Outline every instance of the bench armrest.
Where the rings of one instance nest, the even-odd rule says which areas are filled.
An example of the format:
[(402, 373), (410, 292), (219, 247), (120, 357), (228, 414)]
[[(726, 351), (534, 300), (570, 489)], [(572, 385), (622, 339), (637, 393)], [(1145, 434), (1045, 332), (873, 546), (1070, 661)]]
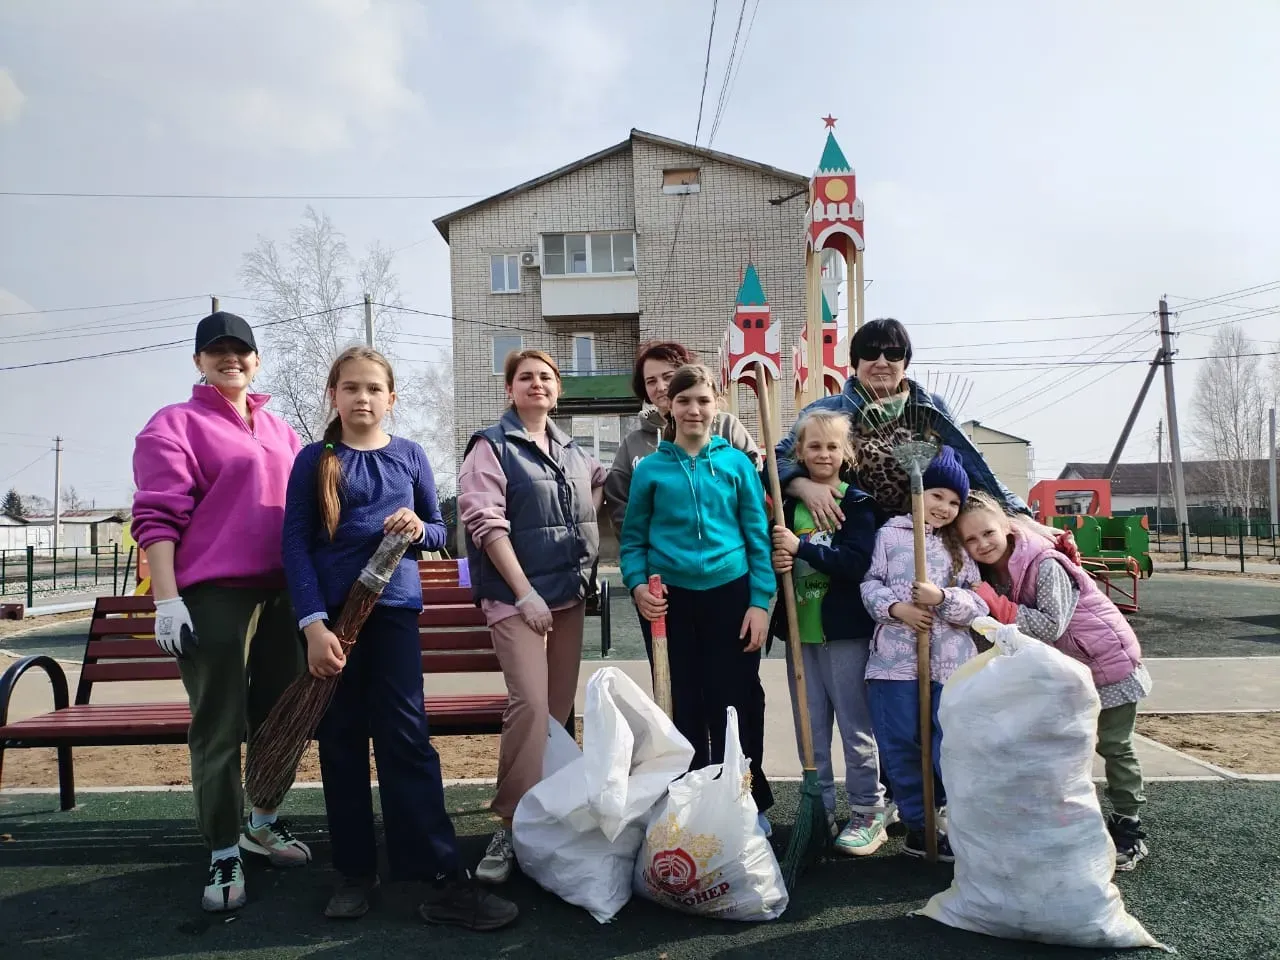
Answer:
[(0, 677), (0, 727), (8, 723), (8, 711), (13, 690), (18, 681), (28, 669), (39, 668), (45, 672), (52, 688), (55, 710), (66, 709), (69, 705), (69, 696), (67, 680), (64, 671), (58, 662), (49, 656), (41, 655), (25, 656), (11, 664)]

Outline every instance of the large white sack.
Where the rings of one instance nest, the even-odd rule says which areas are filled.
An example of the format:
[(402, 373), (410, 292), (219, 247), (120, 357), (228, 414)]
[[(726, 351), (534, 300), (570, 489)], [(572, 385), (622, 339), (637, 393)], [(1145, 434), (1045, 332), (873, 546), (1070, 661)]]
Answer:
[(633, 869), (649, 811), (665, 793), (667, 785), (687, 769), (694, 749), (648, 696), (618, 668), (605, 667), (589, 680), (584, 725), (585, 757), (563, 726), (548, 718), (549, 735), (542, 780), (519, 801), (513, 820), (512, 841), (521, 869), (546, 890), (589, 911), (599, 922), (608, 922), (630, 900)]
[(740, 921), (767, 921), (782, 915), (788, 904), (788, 894), (776, 857), (758, 822), (758, 811), (751, 795), (749, 762), (740, 748), (736, 710), (728, 708), (724, 764), (691, 771), (669, 786), (666, 801), (655, 809), (635, 865), (635, 890), (645, 898), (685, 913)]
[(974, 625), (995, 642), (993, 648), (960, 668), (945, 684), (938, 713), (943, 735), (941, 766), (947, 794), (948, 836), (956, 858), (952, 887), (934, 896), (919, 913), (955, 927), (999, 937), (1094, 948), (1162, 947), (1127, 910), (1114, 883), (1115, 849), (1104, 822), (1091, 775), (1100, 702), (1088, 668), (1050, 646), (985, 617)]

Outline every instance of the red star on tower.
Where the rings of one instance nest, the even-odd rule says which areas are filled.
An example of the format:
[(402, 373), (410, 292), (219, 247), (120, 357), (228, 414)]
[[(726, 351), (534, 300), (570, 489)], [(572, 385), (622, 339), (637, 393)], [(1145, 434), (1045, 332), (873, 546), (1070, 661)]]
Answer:
[(838, 119), (829, 114), (822, 118), (826, 128), (834, 128)]

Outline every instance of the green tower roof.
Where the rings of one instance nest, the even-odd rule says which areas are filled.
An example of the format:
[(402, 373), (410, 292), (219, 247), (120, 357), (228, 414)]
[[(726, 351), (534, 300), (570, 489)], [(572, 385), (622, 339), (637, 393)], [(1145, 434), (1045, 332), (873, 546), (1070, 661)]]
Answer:
[(754, 305), (766, 305), (767, 301), (754, 264), (748, 263), (737, 296), (737, 305), (741, 306)]
[(833, 132), (828, 132), (826, 143), (820, 162), (818, 172), (823, 174), (836, 173), (850, 173), (852, 169), (836, 140)]
[(836, 319), (832, 312), (824, 292), (822, 295), (822, 322), (824, 325), (835, 324)]

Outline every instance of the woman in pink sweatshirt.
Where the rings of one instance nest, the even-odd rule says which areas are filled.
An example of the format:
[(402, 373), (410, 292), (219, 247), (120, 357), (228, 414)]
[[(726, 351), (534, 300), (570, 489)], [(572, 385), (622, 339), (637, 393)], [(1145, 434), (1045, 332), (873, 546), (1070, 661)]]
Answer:
[(311, 853), (272, 812), (255, 808), (242, 832), (241, 743), (263, 720), (280, 694), (305, 668), (305, 656), (285, 586), (281, 548), (286, 486), (300, 443), (292, 428), (264, 408), (269, 396), (248, 392), (260, 362), (251, 326), (235, 314), (215, 312), (198, 323), (194, 360), (201, 377), (189, 401), (162, 408), (135, 439), (132, 533), (149, 560), (156, 611), (156, 640), (165, 653), (176, 657), (192, 713), (188, 734), (196, 818), (212, 857), (201, 906), (211, 912), (237, 909), (247, 901), (239, 848), (267, 856), (276, 867), (309, 863)]

